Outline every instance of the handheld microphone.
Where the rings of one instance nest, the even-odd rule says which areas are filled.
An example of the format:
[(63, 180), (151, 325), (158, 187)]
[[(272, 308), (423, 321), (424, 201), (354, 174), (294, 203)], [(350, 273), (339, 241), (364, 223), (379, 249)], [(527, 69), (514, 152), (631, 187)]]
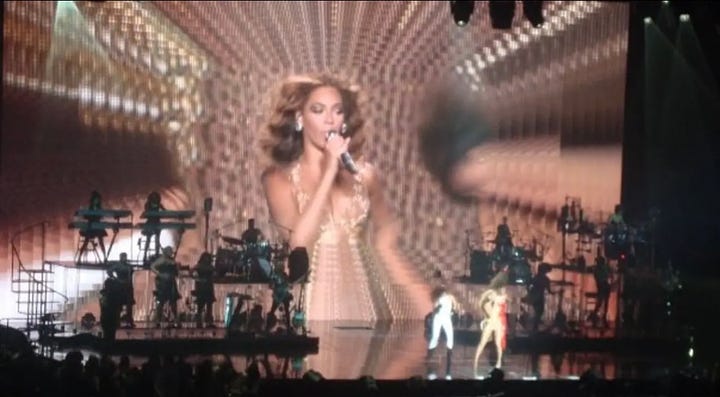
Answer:
[[(343, 152), (340, 157), (342, 163), (346, 170), (353, 174), (357, 174), (359, 171), (351, 156), (349, 152)], [(328, 139), (333, 135), (337, 134), (337, 131), (333, 130), (330, 130), (327, 135)]]

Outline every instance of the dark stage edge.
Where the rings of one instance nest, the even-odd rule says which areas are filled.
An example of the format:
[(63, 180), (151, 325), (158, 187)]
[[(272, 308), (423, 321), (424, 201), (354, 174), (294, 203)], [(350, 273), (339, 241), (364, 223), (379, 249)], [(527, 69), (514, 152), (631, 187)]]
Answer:
[[(613, 337), (592, 337), (566, 336), (540, 333), (532, 336), (507, 336), (507, 346), (513, 353), (535, 353), (540, 354), (562, 352), (599, 352), (632, 353), (649, 355), (685, 354), (690, 346), (689, 340), (678, 338), (631, 337), (627, 336)], [(474, 346), (479, 343), (480, 333), (476, 330), (455, 330), (455, 343), (459, 345)], [(493, 347), (492, 339), (488, 346)]]
[[(95, 335), (86, 333), (69, 336), (58, 336), (48, 339), (44, 344), (52, 346), (58, 351), (85, 350), (111, 355), (149, 356), (155, 354), (209, 355), (214, 354), (272, 354), (280, 356), (301, 356), (318, 353), (319, 345), (319, 338), (299, 335), (265, 334), (232, 331), (221, 337), (171, 337), (163, 336), (163, 330), (151, 330), (134, 330), (134, 332), (156, 332), (160, 337), (125, 339), (117, 339), (113, 341), (107, 341)], [(198, 333), (207, 333), (212, 331), (197, 329)], [(119, 333), (126, 330), (118, 330)]]
[(373, 380), (369, 383), (366, 379), (348, 380), (325, 380), (313, 381), (308, 379), (292, 380), (261, 380), (257, 387), (257, 396), (433, 396), (494, 396), (498, 397), (523, 396), (654, 396), (716, 396), (718, 386), (707, 380), (694, 379), (684, 376), (672, 376), (652, 381), (644, 381), (620, 379), (611, 381), (590, 378), (578, 380), (549, 380), (527, 381), (518, 380), (498, 381), (489, 379), (485, 380), (436, 380), (430, 381), (420, 378), (404, 380)]

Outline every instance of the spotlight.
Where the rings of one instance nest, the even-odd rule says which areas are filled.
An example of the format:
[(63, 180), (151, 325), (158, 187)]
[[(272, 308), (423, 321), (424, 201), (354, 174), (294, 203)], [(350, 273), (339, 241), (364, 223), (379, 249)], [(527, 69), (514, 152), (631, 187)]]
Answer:
[(288, 266), (289, 270), (288, 281), (291, 283), (295, 283), (300, 281), (305, 278), (309, 270), (309, 256), (306, 247), (296, 247), (290, 254), (288, 260)]
[(512, 21), (514, 17), (515, 9), (515, 1), (497, 0), (489, 0), (489, 12), (493, 29), (510, 29), (512, 26)]
[(450, 1), (450, 7), (453, 18), (455, 22), (458, 26), (465, 26), (469, 21), (470, 17), (474, 10), (474, 1)]
[(690, 21), (690, 15), (688, 14), (682, 14), (679, 16), (679, 20), (682, 22), (686, 22)]
[(650, 17), (646, 17), (644, 18), (644, 22), (646, 25), (650, 25), (652, 22), (652, 18)]
[(523, 12), (526, 19), (530, 22), (533, 27), (538, 28), (545, 22), (544, 19), (542, 7), (543, 5), (543, 1), (532, 0), (528, 1), (523, 1)]

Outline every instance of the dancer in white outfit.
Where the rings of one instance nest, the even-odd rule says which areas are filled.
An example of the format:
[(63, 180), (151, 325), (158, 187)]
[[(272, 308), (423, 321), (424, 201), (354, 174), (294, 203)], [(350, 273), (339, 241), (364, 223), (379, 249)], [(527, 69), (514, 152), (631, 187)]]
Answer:
[[(438, 344), (441, 332), (445, 333), (447, 351), (446, 356), (446, 379), (451, 379), (451, 367), (452, 351), (454, 343), (454, 332), (452, 320), (453, 310), (457, 307), (457, 303), (455, 299), (442, 284), (433, 290), (433, 296), (434, 308), (432, 314), (432, 328), (427, 355), (428, 359), (431, 359)], [(432, 371), (428, 375), (429, 379), (435, 379), (437, 375)], [(439, 271), (435, 276), (440, 277)]]

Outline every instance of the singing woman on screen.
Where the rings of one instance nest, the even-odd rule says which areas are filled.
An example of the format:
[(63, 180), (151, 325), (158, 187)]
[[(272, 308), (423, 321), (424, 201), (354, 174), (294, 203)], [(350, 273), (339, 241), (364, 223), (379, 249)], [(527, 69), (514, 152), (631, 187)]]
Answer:
[(341, 320), (371, 323), (381, 320), (405, 318), (422, 318), (431, 308), (429, 289), (414, 266), (406, 261), (396, 250), (398, 224), (386, 200), (380, 172), (362, 157), (362, 151), (365, 140), (363, 129), (364, 122), (358, 102), (358, 91), (330, 75), (291, 77), (282, 83), (260, 144), (271, 164), (263, 174), (263, 183), (271, 217), (274, 223), (284, 226), (278, 231), (290, 241), (290, 248), (306, 247), (310, 258), (310, 270), (305, 299), (308, 320)]

